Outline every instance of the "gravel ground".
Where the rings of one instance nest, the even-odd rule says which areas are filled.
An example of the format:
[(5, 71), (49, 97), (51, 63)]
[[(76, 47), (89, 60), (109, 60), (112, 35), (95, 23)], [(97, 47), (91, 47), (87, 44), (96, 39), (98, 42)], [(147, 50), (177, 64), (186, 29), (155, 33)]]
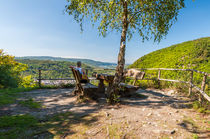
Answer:
[[(33, 98), (35, 102), (36, 101), (41, 103), (43, 107), (42, 109), (32, 109), (22, 106), (17, 103), (5, 106), (0, 108), (0, 115), (6, 115), (31, 114), (40, 119), (44, 119), (48, 116), (69, 111), (82, 115), (102, 113), (103, 118), (99, 119), (95, 122), (95, 126), (91, 128), (86, 131), (86, 135), (90, 138), (109, 138), (109, 133), (103, 131), (104, 127), (111, 125), (118, 125), (122, 126), (123, 135), (122, 138), (141, 138), (145, 139), (162, 138), (176, 138), (180, 139), (187, 138), (192, 138), (196, 135), (202, 138), (210, 138), (210, 125), (209, 123), (210, 119), (209, 115), (205, 114), (201, 114), (192, 109), (187, 108), (186, 104), (190, 102), (187, 98), (177, 95), (175, 91), (171, 90), (166, 90), (164, 91), (152, 89), (142, 90), (141, 89), (137, 90), (137, 93), (147, 96), (146, 98), (139, 98), (135, 97), (129, 98), (123, 98), (121, 103), (114, 106), (110, 106), (106, 104), (105, 98), (101, 98), (99, 102), (80, 103), (76, 103), (76, 99), (72, 93), (73, 89), (42, 89), (21, 93), (23, 94), (17, 101)], [(71, 136), (67, 137), (65, 138), (71, 138)]]

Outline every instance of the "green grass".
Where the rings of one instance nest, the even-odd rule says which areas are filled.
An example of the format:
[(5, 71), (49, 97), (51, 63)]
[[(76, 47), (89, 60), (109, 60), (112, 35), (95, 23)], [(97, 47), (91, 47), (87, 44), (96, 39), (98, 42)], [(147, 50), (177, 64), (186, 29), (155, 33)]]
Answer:
[[(209, 115), (210, 112), (207, 107), (209, 104), (208, 102), (206, 105), (202, 106), (201, 103), (199, 101), (195, 101), (192, 103), (192, 108), (198, 111), (198, 112), (200, 112), (200, 113), (208, 113)], [(207, 105), (207, 106), (206, 106)]]
[(11, 88), (9, 89), (0, 89), (0, 106), (14, 103), (17, 97), (21, 95), (17, 93), (21, 92), (25, 92), (30, 91), (35, 89), (37, 88)]
[(4, 129), (3, 133), (1, 130), (0, 133), (0, 138), (3, 139), (10, 139), (23, 138), (32, 136), (33, 132), (29, 132), (36, 129), (38, 122), (38, 120), (32, 116), (28, 115), (20, 115), (18, 116), (6, 116), (0, 117), (0, 130)]
[(194, 134), (192, 135), (193, 139), (198, 139), (199, 138), (197, 134)]
[(71, 83), (66, 84), (62, 83), (61, 84), (55, 85), (45, 85), (41, 84), (43, 85), (39, 88), (42, 89), (53, 89), (66, 88), (71, 88), (75, 87), (75, 84), (69, 84)]
[(0, 139), (13, 139), (36, 138), (62, 138), (64, 134), (69, 134), (73, 136), (72, 138), (78, 138), (79, 135), (86, 136), (85, 131), (89, 129), (92, 125), (92, 123), (96, 122), (100, 114), (95, 114), (80, 116), (71, 112), (67, 112), (65, 113), (57, 114), (57, 115), (50, 117), (46, 118), (46, 120), (42, 121), (30, 115), (5, 116), (1, 117), (0, 118)]
[(42, 108), (42, 106), (39, 102), (35, 102), (31, 97), (30, 99), (18, 102), (20, 103), (18, 104), (22, 104), (20, 105), (25, 106), (31, 108), (38, 109)]

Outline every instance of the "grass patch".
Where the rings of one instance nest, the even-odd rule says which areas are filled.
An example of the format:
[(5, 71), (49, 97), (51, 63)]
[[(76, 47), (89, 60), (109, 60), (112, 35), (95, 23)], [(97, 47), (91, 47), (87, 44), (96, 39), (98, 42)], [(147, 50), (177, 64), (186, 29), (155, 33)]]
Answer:
[(101, 114), (80, 115), (72, 113), (73, 112), (65, 112), (67, 113), (58, 114), (52, 117), (46, 118), (47, 121), (40, 121), (36, 118), (30, 115), (7, 116), (0, 117), (0, 139), (4, 139), (29, 138), (63, 138), (63, 136), (65, 136), (71, 138), (75, 138), (86, 137), (91, 136), (86, 134), (86, 131), (89, 130), (94, 127), (98, 119), (101, 115)]
[(104, 131), (106, 131), (106, 135), (110, 136), (108, 137), (111, 138), (120, 138), (118, 139), (123, 138), (136, 138), (135, 133), (134, 135), (133, 131), (128, 131), (129, 125), (127, 122), (123, 122), (119, 123), (116, 123), (108, 125), (104, 127)]
[(4, 139), (29, 138), (63, 138), (63, 136), (68, 136), (66, 137), (74, 138), (87, 137), (86, 132), (88, 130), (93, 127), (93, 123), (94, 123), (98, 120), (99, 114), (83, 115), (83, 116), (69, 112), (65, 112), (67, 113), (58, 114), (52, 117), (47, 118), (47, 121), (40, 121), (34, 117), (30, 115), (7, 116), (0, 117), (0, 139)]
[(87, 137), (86, 133), (87, 129), (88, 131), (98, 119), (101, 115), (99, 114), (84, 115), (82, 116), (71, 112), (68, 112), (60, 114), (54, 116), (50, 118), (49, 119), (47, 122), (43, 123), (43, 127), (49, 132), (56, 138), (61, 138), (65, 135), (70, 138), (80, 138)]
[(192, 104), (193, 109), (194, 109), (201, 113), (210, 113), (210, 110), (206, 109), (208, 108), (203, 107), (199, 101), (194, 101)]
[(33, 134), (32, 130), (34, 130), (37, 126), (38, 120), (32, 116), (30, 115), (20, 115), (16, 116), (6, 116), (0, 117), (0, 138), (3, 139), (24, 138), (32, 136)]
[(39, 102), (35, 102), (31, 97), (30, 99), (18, 102), (20, 103), (18, 104), (22, 104), (21, 105), (26, 107), (38, 109), (42, 108), (42, 106)]
[(67, 84), (61, 83), (57, 85), (45, 85), (41, 84), (43, 85), (39, 88), (42, 89), (54, 89), (67, 88), (71, 88), (75, 87), (75, 84)]
[(19, 95), (18, 93), (21, 92), (25, 92), (30, 91), (35, 89), (37, 88), (12, 88), (8, 89), (0, 89), (0, 106), (14, 103), (16, 99)]
[(198, 139), (199, 138), (197, 134), (194, 134), (192, 135), (193, 139)]
[(183, 121), (180, 125), (188, 131), (192, 133), (196, 133), (199, 132), (200, 128), (196, 125), (194, 120), (193, 119), (189, 117), (185, 117), (183, 120)]

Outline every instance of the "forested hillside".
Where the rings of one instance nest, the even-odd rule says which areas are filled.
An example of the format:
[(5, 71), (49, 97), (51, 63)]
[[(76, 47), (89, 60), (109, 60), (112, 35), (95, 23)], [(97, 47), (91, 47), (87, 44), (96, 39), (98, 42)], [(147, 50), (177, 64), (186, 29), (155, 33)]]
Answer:
[[(60, 61), (42, 60), (38, 60), (20, 59), (16, 60), (17, 62), (22, 63), (28, 65), (28, 70), (24, 71), (24, 74), (27, 75), (32, 75), (32, 77), (38, 77), (38, 70), (41, 69), (42, 69), (42, 77), (45, 78), (65, 78), (70, 77), (71, 71), (69, 67), (70, 66), (76, 66), (76, 63), (74, 62)], [(87, 68), (91, 70), (92, 68), (93, 67), (83, 64), (82, 65), (83, 68)], [(51, 70), (48, 70), (49, 69)]]
[(162, 49), (155, 51), (144, 56), (140, 58), (131, 65), (130, 64), (129, 68), (168, 68), (189, 69), (194, 69), (210, 73), (210, 37), (205, 37), (207, 38), (201, 38), (199, 39), (178, 44)]
[[(185, 42), (178, 44), (162, 49), (155, 51), (144, 56), (135, 61), (132, 65), (129, 66), (129, 68), (166, 68), (187, 69), (193, 69), (205, 72), (210, 73), (210, 37), (205, 37), (207, 38), (201, 38), (196, 40), (190, 41)], [(161, 71), (161, 78), (165, 79), (169, 79), (185, 81), (189, 81), (190, 79), (190, 72), (184, 71)], [(201, 87), (201, 83), (203, 79), (203, 75), (195, 72), (193, 74), (193, 84), (198, 85), (196, 86)], [(156, 70), (152, 71), (146, 71), (146, 77), (144, 78), (152, 78), (157, 79), (158, 72), (159, 71)], [(183, 84), (178, 85), (178, 86), (171, 82), (168, 82), (162, 81), (162, 87), (168, 87), (183, 88)], [(155, 82), (147, 82), (142, 81), (141, 85), (143, 85), (153, 87), (157, 86), (159, 85)], [(209, 94), (210, 94), (210, 79), (208, 78), (207, 78), (205, 91)], [(187, 88), (184, 90), (188, 91), (187, 86), (184, 86)]]

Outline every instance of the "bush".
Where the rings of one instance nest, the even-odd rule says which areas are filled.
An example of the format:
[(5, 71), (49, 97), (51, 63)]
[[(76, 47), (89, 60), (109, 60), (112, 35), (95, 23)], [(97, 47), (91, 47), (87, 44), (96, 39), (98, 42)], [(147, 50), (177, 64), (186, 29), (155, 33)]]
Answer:
[(21, 72), (27, 69), (27, 66), (24, 64), (19, 63), (14, 60), (14, 57), (4, 53), (2, 49), (0, 49), (0, 88), (13, 88), (18, 87), (18, 86), (21, 82), (22, 78), (21, 77)]
[(34, 80), (33, 80), (31, 75), (23, 77), (20, 83), (20, 86), (26, 88), (33, 88), (37, 86), (37, 85)]

